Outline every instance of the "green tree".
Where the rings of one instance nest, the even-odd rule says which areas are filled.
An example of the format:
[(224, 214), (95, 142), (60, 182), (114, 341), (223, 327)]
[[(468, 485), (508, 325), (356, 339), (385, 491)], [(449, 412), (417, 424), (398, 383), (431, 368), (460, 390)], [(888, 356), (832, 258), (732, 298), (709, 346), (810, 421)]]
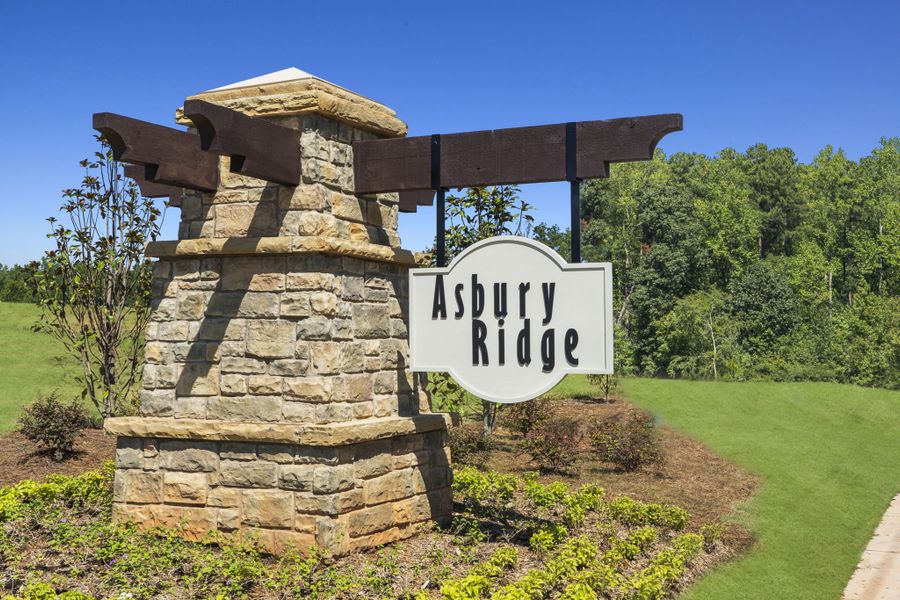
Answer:
[[(492, 237), (506, 235), (522, 235), (531, 229), (533, 218), (529, 213), (532, 207), (520, 198), (520, 191), (517, 186), (470, 187), (461, 195), (446, 195), (446, 214), (449, 224), (446, 230), (446, 250), (448, 262), (472, 244)], [(465, 404), (465, 391), (455, 383), (447, 373), (433, 373), (429, 378), (431, 392), (439, 397), (443, 405), (457, 408)], [(500, 404), (481, 400), (482, 423), (485, 434), (493, 433)]]
[(108, 147), (104, 143), (93, 159), (80, 162), (85, 172), (80, 187), (65, 190), (61, 209), (70, 223), (61, 225), (54, 217), (48, 219), (55, 248), (45, 253), (42, 262), (34, 271), (35, 292), (42, 309), (41, 328), (60, 340), (82, 365), (83, 392), (105, 418), (128, 410), (134, 384), (138, 378), (143, 346), (143, 334), (149, 319), (151, 264), (143, 255), (145, 244), (158, 236), (160, 212), (149, 199), (141, 198), (133, 181), (126, 179)]

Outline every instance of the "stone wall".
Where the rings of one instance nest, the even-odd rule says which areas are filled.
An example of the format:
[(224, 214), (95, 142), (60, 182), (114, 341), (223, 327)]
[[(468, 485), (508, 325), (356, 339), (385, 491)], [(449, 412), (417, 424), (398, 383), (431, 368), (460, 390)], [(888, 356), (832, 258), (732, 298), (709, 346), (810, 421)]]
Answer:
[[(184, 193), (179, 241), (151, 243), (146, 253), (160, 258), (154, 268), (152, 317), (148, 330), (139, 417), (107, 419), (106, 429), (119, 435), (113, 516), (147, 525), (181, 526), (186, 536), (197, 537), (206, 531), (254, 533), (272, 551), (318, 544), (338, 554), (385, 543), (413, 533), (413, 524), (449, 516), (452, 500), (445, 420), (429, 413), (429, 396), (423, 391), (424, 377), (407, 371), (408, 268), (416, 263), (413, 255), (398, 248), (396, 195), (354, 196), (351, 141), (385, 134), (372, 124), (382, 108), (387, 126), (398, 128), (392, 111), (365, 99), (364, 122), (354, 123), (349, 91), (341, 90), (341, 114), (332, 114), (325, 100), (300, 114), (280, 114), (261, 89), (232, 92), (220, 99), (253, 115), (265, 108), (266, 118), (301, 131), (302, 183), (294, 188), (229, 173), (229, 158), (220, 159), (220, 186), (214, 194)], [(302, 91), (318, 80), (279, 84), (278, 92), (308, 102)]]

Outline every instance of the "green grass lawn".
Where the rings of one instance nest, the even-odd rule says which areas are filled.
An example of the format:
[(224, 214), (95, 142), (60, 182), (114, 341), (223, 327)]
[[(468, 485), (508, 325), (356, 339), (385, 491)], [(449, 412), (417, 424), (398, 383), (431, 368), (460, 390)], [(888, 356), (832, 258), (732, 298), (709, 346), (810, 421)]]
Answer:
[[(686, 593), (688, 599), (838, 599), (891, 498), (900, 491), (900, 392), (824, 383), (739, 383), (625, 379), (620, 390), (628, 400), (655, 413), (662, 422), (706, 443), (720, 454), (761, 477), (762, 487), (735, 515), (755, 533), (758, 543), (747, 555), (714, 570)], [(561, 392), (586, 391), (587, 385), (583, 378), (570, 378)]]
[(22, 407), (31, 402), (40, 394), (46, 394), (58, 390), (62, 398), (75, 398), (80, 392), (80, 387), (74, 379), (79, 369), (74, 360), (67, 355), (61, 344), (46, 334), (33, 332), (31, 328), (38, 318), (39, 310), (36, 305), (0, 302), (0, 433), (14, 429)]

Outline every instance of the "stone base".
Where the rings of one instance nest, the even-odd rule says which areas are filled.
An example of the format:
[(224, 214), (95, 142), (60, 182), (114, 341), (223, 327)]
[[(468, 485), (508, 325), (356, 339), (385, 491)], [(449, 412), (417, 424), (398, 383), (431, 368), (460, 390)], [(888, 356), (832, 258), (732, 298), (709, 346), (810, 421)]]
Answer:
[(373, 547), (412, 535), (416, 524), (448, 518), (452, 511), (451, 472), (446, 430), (442, 430), (407, 434), (339, 446), (119, 437), (116, 459), (113, 516), (119, 520), (133, 520), (145, 529), (156, 526), (181, 527), (186, 537), (195, 539), (210, 531), (253, 533), (266, 550), (277, 554), (292, 546), (304, 551), (314, 544), (336, 555)]

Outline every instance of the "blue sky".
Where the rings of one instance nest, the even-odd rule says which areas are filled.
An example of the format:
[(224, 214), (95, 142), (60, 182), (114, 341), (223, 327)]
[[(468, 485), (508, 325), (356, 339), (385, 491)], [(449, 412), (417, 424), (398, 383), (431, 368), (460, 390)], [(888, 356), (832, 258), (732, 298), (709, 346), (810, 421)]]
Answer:
[[(641, 2), (390, 2), (218, 2), (58, 2), (2, 2), (0, 10), (0, 262), (9, 264), (37, 258), (47, 245), (45, 220), (60, 205), (60, 190), (81, 180), (77, 162), (94, 151), (90, 114), (107, 110), (171, 126), (175, 108), (190, 94), (294, 65), (394, 108), (416, 135), (672, 112), (684, 113), (685, 131), (667, 136), (660, 145), (666, 152), (691, 151), (711, 154), (727, 146), (743, 149), (756, 142), (792, 147), (805, 162), (827, 143), (841, 147), (854, 159), (868, 153), (882, 137), (900, 134), (900, 2)], [(537, 206), (536, 219), (563, 224), (569, 221), (566, 184), (524, 186), (524, 197)], [(433, 209), (402, 217), (400, 233), (407, 248), (422, 249), (434, 235)], [(175, 237), (177, 210), (169, 213), (163, 238)]]

